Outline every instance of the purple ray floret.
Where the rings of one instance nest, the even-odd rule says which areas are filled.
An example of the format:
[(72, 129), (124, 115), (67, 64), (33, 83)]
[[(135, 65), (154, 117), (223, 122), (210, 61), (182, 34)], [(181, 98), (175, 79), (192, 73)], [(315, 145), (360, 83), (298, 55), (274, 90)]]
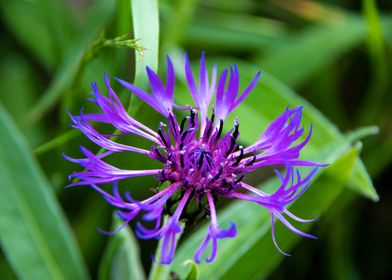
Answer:
[[(166, 119), (154, 130), (137, 121), (127, 113), (110, 84), (110, 79), (105, 75), (104, 79), (108, 94), (101, 94), (96, 84), (92, 84), (92, 101), (101, 111), (97, 113), (84, 113), (82, 109), (79, 116), (70, 115), (74, 127), (80, 130), (92, 142), (104, 149), (103, 153), (97, 155), (86, 148), (80, 147), (85, 158), (79, 159), (64, 156), (69, 160), (80, 165), (84, 170), (69, 175), (73, 181), (70, 186), (88, 185), (102, 195), (108, 203), (117, 209), (117, 213), (124, 222), (120, 229), (139, 216), (145, 221), (137, 223), (136, 234), (141, 239), (162, 239), (162, 250), (159, 263), (170, 264), (175, 254), (176, 240), (183, 230), (182, 222), (192, 226), (209, 215), (210, 223), (206, 237), (195, 253), (194, 259), (198, 264), (204, 259), (209, 263), (217, 256), (218, 240), (236, 237), (237, 230), (234, 222), (221, 228), (218, 221), (215, 203), (219, 198), (240, 199), (255, 203), (267, 209), (271, 217), (272, 238), (278, 250), (285, 254), (278, 246), (274, 234), (274, 223), (277, 218), (289, 229), (299, 235), (311, 238), (315, 237), (295, 228), (287, 218), (290, 218), (298, 222), (312, 222), (300, 218), (288, 211), (288, 206), (301, 196), (308, 188), (312, 178), (322, 164), (299, 158), (301, 150), (310, 140), (312, 129), (305, 135), (305, 130), (301, 123), (302, 117), (302, 107), (288, 108), (270, 124), (255, 143), (247, 147), (241, 146), (238, 141), (240, 133), (240, 123), (236, 118), (231, 129), (224, 133), (223, 127), (227, 117), (249, 94), (255, 88), (260, 76), (259, 71), (244, 90), (240, 90), (240, 75), (236, 64), (228, 70), (224, 70), (217, 80), (217, 67), (213, 67), (210, 79), (203, 52), (200, 62), (199, 78), (195, 79), (188, 56), (185, 56), (185, 75), (189, 91), (195, 103), (194, 107), (187, 105), (188, 111), (175, 111), (179, 106), (174, 104), (175, 74), (171, 60), (167, 56), (167, 75), (164, 83), (150, 67), (146, 69), (151, 91), (145, 91), (128, 82), (118, 79), (119, 83), (154, 109)], [(141, 201), (135, 199), (129, 191), (120, 192), (122, 180), (141, 176), (154, 176), (160, 183), (155, 193), (150, 197)], [(108, 163), (107, 158), (116, 153), (136, 153), (159, 162), (162, 166), (158, 169), (126, 170)], [(261, 169), (265, 166), (280, 167), (276, 174), (280, 181), (280, 185), (273, 193), (267, 193), (245, 183), (245, 175)], [(99, 123), (110, 125), (118, 131), (117, 136), (133, 135), (149, 142), (150, 149), (127, 145), (111, 139), (113, 135), (101, 133), (95, 124)], [(309, 171), (304, 175), (300, 173), (299, 168), (309, 167)], [(111, 191), (105, 190), (104, 184), (112, 184)], [(211, 104), (215, 98), (215, 106)], [(165, 214), (168, 218), (162, 219)]]

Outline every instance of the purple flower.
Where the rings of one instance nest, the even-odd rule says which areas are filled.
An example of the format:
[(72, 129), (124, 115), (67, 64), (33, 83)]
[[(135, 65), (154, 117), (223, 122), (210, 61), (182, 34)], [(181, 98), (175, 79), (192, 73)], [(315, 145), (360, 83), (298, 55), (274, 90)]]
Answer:
[[(136, 233), (139, 238), (146, 239), (154, 238), (162, 240), (163, 244), (160, 262), (166, 264), (171, 263), (174, 256), (177, 236), (182, 232), (181, 221), (194, 224), (209, 215), (210, 225), (207, 235), (195, 254), (195, 259), (199, 264), (209, 244), (211, 248), (207, 262), (213, 261), (217, 253), (218, 239), (231, 238), (236, 237), (236, 227), (233, 223), (226, 229), (222, 229), (218, 223), (215, 204), (220, 197), (240, 199), (256, 203), (268, 209), (271, 215), (273, 240), (277, 248), (284, 254), (277, 246), (274, 235), (274, 219), (278, 219), (296, 234), (307, 237), (314, 237), (300, 231), (290, 224), (287, 217), (300, 222), (310, 222), (299, 218), (287, 210), (287, 206), (301, 196), (309, 186), (311, 179), (321, 164), (299, 159), (301, 150), (310, 139), (311, 129), (305, 139), (300, 141), (305, 129), (301, 126), (302, 107), (287, 109), (271, 123), (254, 144), (245, 148), (238, 143), (239, 131), (239, 120), (235, 120), (232, 129), (223, 134), (223, 127), (227, 116), (243, 101), (256, 85), (260, 75), (259, 71), (244, 91), (240, 92), (239, 85), (239, 72), (236, 66), (222, 72), (217, 83), (217, 70), (214, 66), (210, 80), (203, 53), (200, 62), (199, 84), (195, 82), (188, 57), (185, 55), (185, 74), (189, 90), (195, 103), (194, 107), (182, 108), (178, 113), (173, 110), (178, 107), (173, 100), (174, 94), (175, 74), (171, 60), (167, 57), (167, 77), (165, 83), (147, 66), (147, 73), (151, 89), (151, 94), (125, 81), (117, 79), (121, 85), (132, 92), (163, 116), (166, 120), (155, 131), (129, 116), (115, 93), (111, 88), (109, 78), (105, 75), (105, 81), (109, 96), (102, 95), (96, 84), (92, 83), (93, 93), (92, 101), (101, 109), (100, 113), (85, 114), (82, 110), (78, 116), (70, 116), (74, 127), (80, 130), (93, 142), (106, 150), (102, 154), (96, 155), (84, 147), (80, 148), (85, 157), (81, 159), (75, 159), (65, 156), (69, 160), (82, 166), (84, 171), (74, 173), (69, 177), (76, 180), (69, 186), (88, 185), (103, 195), (107, 202), (118, 209), (118, 215), (125, 221), (119, 230), (141, 214), (148, 226), (138, 223)], [(155, 176), (161, 185), (153, 196), (141, 201), (134, 200), (129, 191), (120, 194), (118, 182), (125, 179), (138, 176)], [(160, 162), (161, 169), (123, 170), (106, 162), (108, 156), (123, 152), (138, 153)], [(265, 166), (277, 166), (285, 172), (276, 172), (281, 182), (276, 191), (272, 193), (266, 193), (244, 182), (244, 176)], [(97, 131), (91, 122), (110, 124), (120, 132), (120, 136), (131, 134), (144, 138), (150, 142), (151, 146), (149, 150), (112, 141), (111, 136)], [(302, 178), (297, 166), (309, 166), (312, 170)], [(105, 191), (102, 184), (112, 183), (112, 191)], [(163, 215), (169, 215), (167, 221), (163, 223)], [(215, 95), (215, 106), (210, 104)]]

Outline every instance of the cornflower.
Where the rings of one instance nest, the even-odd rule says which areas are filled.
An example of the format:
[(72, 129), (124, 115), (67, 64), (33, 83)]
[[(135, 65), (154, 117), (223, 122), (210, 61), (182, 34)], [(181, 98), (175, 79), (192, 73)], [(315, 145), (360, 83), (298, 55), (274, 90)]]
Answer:
[[(225, 133), (223, 127), (228, 116), (249, 94), (258, 82), (260, 75), (259, 71), (246, 88), (239, 94), (239, 71), (236, 65), (224, 70), (217, 81), (217, 66), (213, 66), (211, 79), (208, 74), (204, 53), (200, 60), (199, 84), (195, 81), (188, 57), (185, 54), (185, 74), (188, 88), (196, 106), (180, 107), (174, 103), (175, 73), (171, 60), (167, 56), (167, 76), (165, 84), (153, 70), (146, 66), (151, 94), (121, 79), (116, 79), (119, 83), (154, 109), (166, 119), (154, 130), (139, 122), (128, 114), (111, 86), (108, 76), (103, 77), (109, 96), (101, 94), (96, 83), (92, 83), (93, 102), (100, 108), (100, 113), (82, 113), (77, 116), (70, 115), (74, 127), (78, 129), (93, 142), (105, 150), (102, 154), (95, 154), (86, 148), (80, 147), (85, 158), (77, 159), (65, 156), (69, 160), (82, 166), (85, 170), (70, 175), (70, 179), (76, 179), (70, 186), (88, 185), (97, 191), (113, 206), (118, 209), (117, 213), (124, 222), (116, 232), (140, 215), (151, 227), (137, 223), (136, 234), (141, 239), (163, 239), (160, 262), (169, 265), (173, 259), (176, 247), (176, 239), (182, 232), (181, 220), (193, 225), (208, 216), (210, 220), (208, 232), (204, 240), (193, 256), (198, 264), (207, 248), (211, 244), (210, 254), (205, 260), (210, 263), (216, 257), (218, 239), (235, 238), (237, 230), (234, 222), (226, 229), (222, 229), (218, 222), (215, 204), (219, 198), (239, 199), (257, 203), (268, 210), (271, 217), (272, 239), (279, 251), (285, 254), (278, 246), (275, 239), (274, 222), (276, 218), (295, 233), (313, 239), (312, 235), (299, 231), (289, 221), (287, 217), (300, 222), (314, 221), (299, 218), (287, 210), (288, 205), (301, 196), (309, 186), (311, 179), (321, 165), (320, 163), (299, 159), (301, 149), (308, 143), (312, 133), (312, 127), (303, 141), (299, 141), (305, 130), (301, 125), (302, 107), (287, 109), (270, 124), (253, 145), (244, 147), (238, 143), (240, 122), (235, 118), (232, 129)], [(154, 176), (160, 183), (155, 194), (140, 202), (132, 197), (129, 191), (120, 192), (118, 183), (122, 180), (142, 176)], [(162, 163), (160, 169), (126, 170), (107, 163), (106, 159), (109, 155), (126, 152), (137, 153)], [(268, 166), (280, 167), (285, 172), (275, 171), (281, 182), (274, 193), (266, 193), (244, 182), (245, 175)], [(149, 150), (116, 142), (109, 135), (98, 132), (91, 122), (103, 123), (111, 125), (120, 132), (119, 136), (134, 135), (144, 138), (152, 144)], [(313, 169), (303, 178), (298, 170), (298, 166), (309, 166)], [(112, 184), (111, 191), (104, 190), (104, 184)], [(210, 105), (215, 95), (215, 106)], [(163, 215), (169, 215), (168, 219), (164, 222)]]

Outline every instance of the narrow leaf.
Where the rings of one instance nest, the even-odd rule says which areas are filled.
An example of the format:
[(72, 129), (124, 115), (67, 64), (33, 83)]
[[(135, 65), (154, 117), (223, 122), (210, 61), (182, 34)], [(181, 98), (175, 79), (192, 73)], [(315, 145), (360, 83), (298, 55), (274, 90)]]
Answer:
[[(139, 253), (139, 247), (135, 238), (129, 227), (125, 227), (110, 239), (100, 264), (99, 273), (99, 279), (102, 280), (108, 279), (112, 280), (133, 279), (142, 280), (146, 278), (141, 264)], [(118, 215), (113, 215), (113, 223), (112, 230), (114, 231), (122, 225), (123, 221), (116, 216)]]
[[(366, 27), (361, 17), (339, 13), (334, 24), (313, 26), (301, 34), (296, 34), (291, 38), (291, 42), (288, 42), (280, 47), (272, 48), (264, 55), (257, 59), (256, 64), (260, 66), (290, 86), (298, 86), (303, 82), (311, 75), (329, 65), (343, 54), (364, 40), (366, 36)], [(309, 60), (309, 54), (313, 54), (316, 50), (318, 55), (314, 55)]]
[(188, 274), (185, 279), (186, 280), (198, 280), (199, 278), (199, 269), (195, 262), (192, 260), (188, 260), (184, 262), (183, 265), (189, 266), (190, 264), (190, 269)]
[(52, 190), (31, 154), (25, 140), (5, 110), (0, 103), (0, 129), (2, 133), (0, 139), (0, 239), (5, 255), (19, 278), (24, 279), (88, 279), (85, 267), (71, 231)]
[(134, 33), (134, 37), (140, 39), (139, 43), (145, 50), (143, 55), (141, 58), (136, 51), (135, 53), (136, 57), (135, 58), (136, 66), (135, 79), (134, 83), (139, 87), (147, 87), (147, 77), (145, 73), (145, 68), (147, 65), (152, 69), (156, 71), (158, 67), (159, 39), (159, 13), (157, 0), (131, 0), (131, 4)]

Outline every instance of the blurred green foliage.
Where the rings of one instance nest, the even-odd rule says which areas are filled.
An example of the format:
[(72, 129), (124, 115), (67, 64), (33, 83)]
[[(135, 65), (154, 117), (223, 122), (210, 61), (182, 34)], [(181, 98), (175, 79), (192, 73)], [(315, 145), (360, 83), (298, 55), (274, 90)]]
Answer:
[[(2, 279), (141, 279), (148, 275), (150, 279), (226, 279), (259, 278), (282, 279), (290, 278), (313, 279), (392, 279), (388, 248), (392, 248), (392, 196), (387, 184), (391, 181), (392, 157), (392, 109), (390, 73), (392, 38), (392, 4), (388, 1), (363, 0), (323, 1), (293, 0), (240, 1), (216, 0), (100, 0), (92, 1), (62, 0), (1, 0), (0, 5), (1, 16), (0, 83), (0, 238), (1, 245), (0, 274)], [(273, 247), (267, 213), (252, 205), (236, 202), (218, 208), (222, 226), (233, 220), (238, 224), (238, 238), (219, 243), (218, 257), (214, 263), (197, 266), (189, 262), (206, 229), (205, 225), (187, 231), (180, 241), (174, 264), (170, 267), (151, 266), (151, 257), (156, 247), (156, 242), (140, 242), (134, 238), (130, 226), (111, 238), (98, 233), (95, 228), (108, 229), (119, 222), (99, 195), (85, 187), (64, 190), (68, 176), (76, 167), (62, 158), (62, 151), (77, 158), (80, 143), (95, 151), (99, 150), (69, 126), (66, 109), (75, 114), (84, 106), (87, 112), (92, 106), (85, 100), (92, 81), (97, 81), (102, 88), (103, 72), (135, 82), (139, 87), (146, 87), (145, 64), (163, 73), (166, 53), (172, 56), (176, 69), (182, 69), (182, 58), (186, 50), (195, 61), (204, 50), (210, 64), (217, 62), (221, 68), (235, 63), (239, 66), (242, 82), (247, 83), (258, 68), (264, 72), (261, 81), (254, 91), (235, 113), (241, 121), (241, 142), (248, 144), (255, 140), (268, 123), (288, 106), (304, 105), (304, 126), (314, 125), (314, 135), (302, 156), (332, 164), (315, 179), (311, 188), (291, 209), (304, 217), (320, 216), (319, 220), (303, 228), (319, 236), (317, 241), (302, 240), (281, 226), (276, 227), (279, 242), (285, 251), (292, 250), (293, 258), (285, 258)], [(134, 117), (154, 129), (161, 120), (141, 102), (113, 82), (114, 89)], [(155, 184), (153, 178), (130, 180), (130, 188), (136, 196), (146, 196)], [(176, 101), (180, 104), (189, 103), (182, 70), (177, 70)], [(130, 168), (141, 169), (150, 164), (146, 159), (122, 159), (118, 162)], [(273, 188), (274, 181), (256, 178), (254, 182), (264, 188)]]

